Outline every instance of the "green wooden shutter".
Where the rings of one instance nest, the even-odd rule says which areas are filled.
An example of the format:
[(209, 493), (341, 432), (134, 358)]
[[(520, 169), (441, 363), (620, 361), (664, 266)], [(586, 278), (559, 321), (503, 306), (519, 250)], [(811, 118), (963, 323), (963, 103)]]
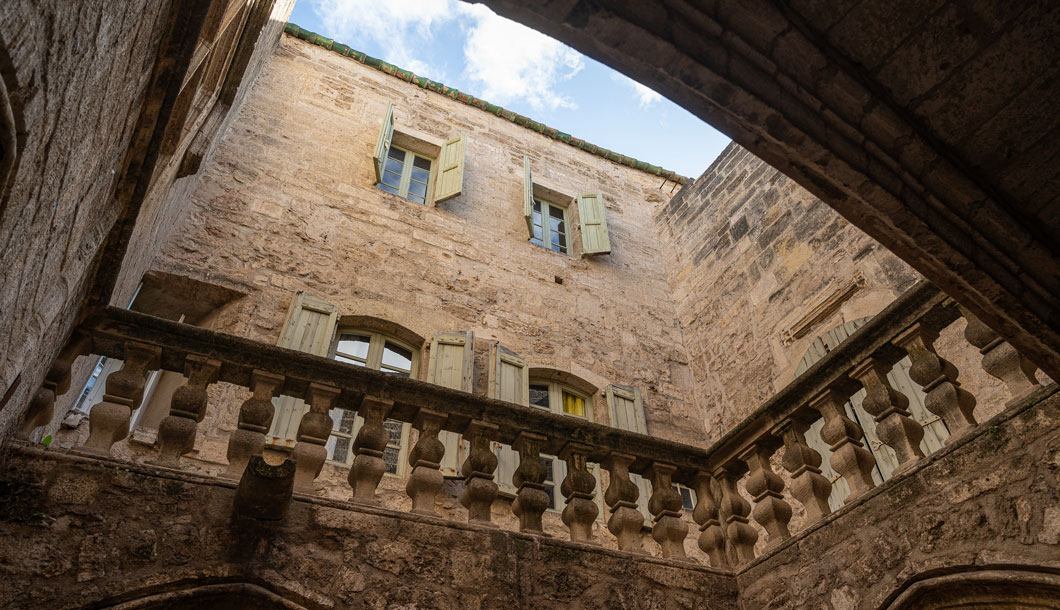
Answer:
[[(322, 356), (328, 355), (337, 319), (337, 308), (332, 304), (316, 296), (304, 291), (298, 291), (290, 306), (277, 345), (283, 347)], [(272, 400), (276, 408), (270, 433), (270, 442), (292, 444), (296, 440), (297, 430), (302, 416), (308, 409), (303, 400), (287, 396), (280, 396)]]
[(440, 160), (440, 164), (435, 195), (435, 203), (441, 202), (461, 194), (464, 169), (465, 145), (466, 140), (465, 136), (460, 136), (446, 142), (442, 149)]
[[(612, 426), (620, 429), (643, 434), (647, 434), (647, 429), (641, 394), (639, 388), (612, 384), (606, 388), (606, 395)], [(631, 480), (638, 486), (639, 494), (637, 501), (638, 507), (649, 523), (652, 517), (648, 507), (648, 500), (652, 492), (650, 482), (639, 475), (630, 473)]]
[(394, 123), (393, 106), (392, 102), (388, 102), (382, 125), (377, 140), (373, 157), (376, 179), (377, 184), (382, 181), (383, 169), (393, 137), (394, 127)]
[(525, 220), (528, 230), (529, 236), (533, 238), (533, 219), (532, 221), (534, 200), (533, 197), (533, 187), (529, 157), (524, 157), (524, 214)]
[[(529, 373), (526, 360), (501, 345), (495, 343), (490, 345), (489, 381), (488, 392), (490, 397), (529, 407)], [(508, 445), (496, 443), (494, 448), (498, 458), (498, 465), (495, 478), (501, 491), (514, 494), (516, 490), (512, 483), (512, 478), (519, 463), (519, 454)]]
[(578, 207), (583, 249), (583, 254), (605, 254), (610, 253), (611, 249), (607, 227), (605, 207), (602, 197), (599, 193), (584, 193), (577, 196)]
[[(427, 382), (470, 393), (472, 387), (473, 361), (473, 332), (444, 332), (432, 337)], [(459, 453), (460, 443), (460, 434), (448, 431), (441, 431), (439, 437), (445, 447), (445, 452), (440, 469), (445, 476), (458, 476), (460, 467)]]

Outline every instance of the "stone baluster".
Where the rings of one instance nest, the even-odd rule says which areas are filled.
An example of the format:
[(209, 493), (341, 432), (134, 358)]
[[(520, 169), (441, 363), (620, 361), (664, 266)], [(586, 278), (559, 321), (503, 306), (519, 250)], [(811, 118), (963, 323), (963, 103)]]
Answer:
[(568, 526), (572, 542), (593, 542), (592, 526), (599, 512), (599, 508), (594, 500), (596, 484), (596, 478), (589, 472), (586, 458), (592, 447), (578, 443), (571, 442), (566, 444), (558, 455), (567, 465), (567, 474), (561, 484), (561, 491), (566, 500), (566, 504), (561, 516), (563, 522)]
[(913, 466), (924, 455), (919, 445), (924, 435), (923, 429), (917, 421), (911, 418), (908, 409), (909, 399), (891, 386), (887, 377), (890, 367), (875, 358), (869, 358), (851, 371), (850, 376), (858, 380), (867, 391), (862, 406), (876, 421), (876, 434), (879, 439), (894, 450), (899, 463), (894, 474), (902, 472)]
[(208, 399), (207, 387), (216, 381), (221, 364), (220, 360), (212, 360), (202, 356), (192, 354), (186, 357), (184, 373), (187, 378), (186, 383), (175, 390), (171, 399), (169, 414), (160, 421), (157, 440), (160, 453), (157, 458), (148, 462), (157, 465), (174, 468), (179, 467), (179, 458), (193, 449), (198, 424), (205, 416)]
[(847, 398), (833, 389), (828, 389), (810, 401), (810, 407), (820, 413), (826, 422), (821, 431), (821, 438), (829, 444), (831, 451), (830, 464), (834, 470), (846, 479), (850, 489), (850, 493), (844, 502), (849, 503), (876, 486), (872, 478), (872, 471), (875, 466), (875, 461), (872, 455), (862, 444), (863, 432), (858, 424), (847, 416), (844, 407)]
[(240, 479), (251, 457), (263, 453), (266, 440), (266, 434), (271, 426), (275, 411), (272, 399), (277, 396), (284, 381), (283, 376), (256, 369), (252, 373), (250, 387), (253, 395), (240, 406), (237, 428), (230, 436), (227, 452), (227, 457), (229, 464), (228, 470), (222, 475), (227, 478)]
[(669, 464), (654, 461), (646, 473), (651, 483), (652, 491), (648, 504), (649, 511), (653, 517), (652, 538), (659, 544), (663, 558), (686, 559), (684, 543), (688, 530), (688, 525), (682, 518), (683, 502), (679, 492), (674, 489), (671, 478), (676, 468)]
[(296, 469), (295, 462), (288, 458), (278, 465), (268, 464), (260, 453), (252, 455), (241, 475), (233, 502), (234, 515), (262, 520), (280, 520), (286, 515), (292, 499)]
[(604, 499), (611, 515), (607, 523), (608, 530), (615, 536), (620, 550), (636, 553), (644, 553), (641, 534), (644, 518), (638, 507), (639, 488), (630, 478), (629, 467), (636, 460), (635, 456), (616, 452), (612, 452), (602, 465), (609, 473), (609, 484), (604, 494)]
[(91, 345), (90, 337), (81, 333), (75, 332), (48, 369), (41, 387), (30, 401), (18, 432), (18, 438), (25, 439), (37, 428), (48, 425), (54, 416), (56, 398), (66, 393), (69, 389), (71, 382), (71, 367), (77, 357), (85, 354)]
[(964, 335), (967, 341), (977, 348), (983, 356), (982, 366), (987, 373), (1003, 382), (1012, 398), (1008, 404), (1016, 401), (1035, 389), (1039, 386), (1035, 373), (1038, 367), (1019, 353), (1015, 348), (1004, 340), (992, 329), (967, 310), (962, 307), (961, 311), (967, 322)]
[(769, 544), (774, 545), (790, 537), (788, 526), (792, 513), (792, 508), (783, 498), (784, 480), (772, 470), (770, 459), (777, 447), (774, 443), (760, 440), (746, 449), (739, 457), (749, 467), (749, 474), (745, 484), (745, 489), (752, 497), (754, 504), (751, 515), (767, 532)]
[(972, 394), (962, 388), (957, 380), (959, 373), (956, 367), (937, 353), (933, 345), (940, 334), (918, 322), (897, 337), (893, 342), (909, 354), (912, 365), (909, 371), (910, 377), (922, 387), (926, 395), (925, 404), (926, 409), (941, 418), (951, 434), (946, 443), (951, 442), (973, 428), (977, 423), (973, 414), (976, 402)]
[(513, 484), (517, 489), (516, 498), (512, 505), (512, 511), (519, 519), (520, 531), (542, 534), (542, 516), (549, 504), (549, 497), (545, 489), (544, 482), (547, 476), (547, 467), (540, 455), (541, 446), (547, 439), (543, 436), (526, 432), (520, 432), (512, 446), (520, 455), (520, 463), (513, 475)]
[(791, 474), (791, 493), (803, 506), (806, 512), (806, 524), (813, 524), (831, 512), (828, 502), (832, 487), (831, 482), (821, 474), (822, 458), (819, 453), (808, 446), (804, 435), (808, 426), (803, 422), (788, 420), (778, 428), (783, 439), (785, 450), (781, 463), (785, 470)]
[(492, 505), (498, 494), (498, 485), (494, 480), (494, 473), (498, 465), (498, 459), (491, 447), (491, 439), (496, 436), (498, 429), (496, 425), (473, 419), (464, 432), (464, 437), (469, 440), (470, 452), (462, 465), (461, 472), (465, 479), (465, 486), (459, 501), (468, 511), (468, 521), (482, 525), (495, 526), (492, 522)]
[(109, 455), (112, 445), (128, 436), (132, 411), (139, 407), (145, 384), (145, 378), (148, 371), (159, 368), (162, 349), (152, 345), (131, 341), (125, 343), (124, 352), (123, 367), (108, 376), (102, 401), (92, 407), (89, 416), (89, 435), (81, 449), (89, 453), (105, 456)]
[(421, 407), (412, 425), (419, 433), (417, 442), (409, 453), (408, 462), (413, 469), (406, 486), (406, 491), (412, 500), (412, 512), (427, 515), (436, 515), (435, 499), (444, 482), (444, 478), (439, 468), (445, 452), (444, 444), (438, 439), (438, 434), (447, 417), (445, 414)]
[(719, 517), (718, 505), (714, 498), (711, 486), (712, 477), (707, 473), (699, 472), (694, 479), (694, 486), (696, 493), (697, 503), (693, 511), (693, 518), (699, 526), (700, 534), (698, 541), (699, 548), (708, 556), (711, 566), (717, 568), (728, 568), (729, 564), (725, 552), (725, 538)]
[(295, 491), (302, 493), (313, 493), (313, 482), (319, 474), (327, 457), (326, 445), (334, 424), (329, 414), (335, 400), (340, 394), (340, 389), (314, 382), (309, 384), (304, 397), (310, 408), (301, 418), (297, 433), (297, 440), (291, 455), (295, 462)]
[(715, 476), (720, 480), (722, 496), (719, 511), (725, 526), (726, 537), (736, 556), (735, 559), (739, 565), (755, 559), (754, 546), (758, 539), (758, 534), (754, 527), (749, 524), (748, 516), (751, 511), (751, 506), (740, 494), (737, 488), (737, 481), (742, 473), (742, 469), (736, 465), (725, 468)]
[(353, 448), (354, 457), (348, 480), (353, 490), (352, 501), (364, 503), (378, 503), (375, 491), (385, 471), (385, 463), (382, 457), (390, 435), (382, 424), (392, 408), (394, 403), (371, 397), (365, 397), (358, 411), (364, 421), (354, 441)]

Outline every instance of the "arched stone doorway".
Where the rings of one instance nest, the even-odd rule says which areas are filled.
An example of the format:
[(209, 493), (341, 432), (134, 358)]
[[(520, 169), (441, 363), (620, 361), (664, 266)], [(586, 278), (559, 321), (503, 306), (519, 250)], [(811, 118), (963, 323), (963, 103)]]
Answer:
[(151, 593), (131, 600), (113, 603), (107, 602), (102, 603), (95, 602), (82, 608), (97, 608), (109, 610), (316, 610), (316, 605), (308, 606), (291, 600), (258, 584), (244, 583), (227, 583), (193, 586), (177, 590)]
[(893, 600), (883, 606), (880, 610), (1054, 610), (1060, 608), (1060, 575), (1033, 569), (989, 570), (943, 575), (918, 580), (903, 588)]

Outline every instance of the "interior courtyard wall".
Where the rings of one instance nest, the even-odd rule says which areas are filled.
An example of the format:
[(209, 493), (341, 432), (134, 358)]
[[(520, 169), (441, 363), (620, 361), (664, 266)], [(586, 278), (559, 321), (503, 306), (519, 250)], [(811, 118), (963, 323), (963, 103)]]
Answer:
[(18, 160), (6, 194), (0, 184), (0, 249), (3, 253), (0, 287), (0, 335), (4, 339), (0, 357), (0, 394), (9, 396), (0, 416), (0, 435), (6, 433), (17, 420), (29, 396), (39, 387), (45, 371), (73, 324), (93, 260), (120, 210), (113, 196), (145, 94), (169, 2), (132, 1), (116, 3), (99, 0), (80, 2), (74, 7), (66, 1), (22, 2), (17, 0), (0, 4), (0, 68), (18, 127)]
[[(814, 340), (836, 326), (876, 314), (921, 278), (915, 271), (788, 177), (733, 142), (704, 173), (657, 210), (655, 217), (678, 316), (684, 333), (709, 440), (717, 440), (797, 376), (799, 364)], [(940, 353), (958, 367), (961, 382), (979, 398), (981, 419), (997, 413), (1008, 398), (1001, 384), (982, 373), (979, 354), (963, 338), (963, 319), (946, 329), (937, 344)]]

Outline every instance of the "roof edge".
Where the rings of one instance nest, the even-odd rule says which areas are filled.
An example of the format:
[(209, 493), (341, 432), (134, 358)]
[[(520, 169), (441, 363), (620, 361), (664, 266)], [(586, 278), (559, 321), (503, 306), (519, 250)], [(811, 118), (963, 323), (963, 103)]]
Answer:
[(284, 33), (323, 48), (425, 89), (498, 116), (523, 127), (615, 163), (626, 166), (682, 184), (688, 183), (690, 179), (670, 170), (598, 146), (504, 108), (443, 84), (355, 50), (346, 45), (305, 29), (289, 21), (285, 26)]

